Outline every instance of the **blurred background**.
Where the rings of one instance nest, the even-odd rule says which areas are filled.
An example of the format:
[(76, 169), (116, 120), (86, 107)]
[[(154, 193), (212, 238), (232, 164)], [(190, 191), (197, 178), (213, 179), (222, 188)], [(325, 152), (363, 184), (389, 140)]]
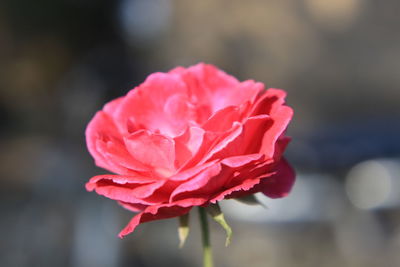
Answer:
[(200, 236), (195, 211), (192, 217), (192, 230), (185, 247), (179, 251), (175, 219), (142, 224), (135, 233), (120, 241), (116, 234), (133, 216), (112, 201), (85, 191), (84, 184), (90, 177), (106, 172), (95, 167), (86, 149), (84, 135), (85, 126), (94, 114), (106, 101), (122, 95), (156, 71), (166, 71), (178, 65), (189, 66), (201, 61), (214, 64), (242, 80), (253, 79), (263, 82), (269, 87), (284, 88), (288, 93), (288, 104), (295, 109), (295, 117), (288, 131), (293, 138), (286, 155), (297, 170), (298, 178), (293, 193), (288, 198), (273, 201), (259, 196), (267, 208), (247, 206), (231, 201), (222, 202), (227, 218), (234, 230), (233, 242), (228, 248), (224, 248), (224, 232), (215, 223), (211, 223), (216, 266), (364, 266), (400, 266), (400, 46), (400, 2), (395, 0), (380, 1), (366, 0), (218, 0), (187, 1), (181, 0), (39, 0), (1, 0), (0, 5), (0, 198), (0, 266), (97, 266), (201, 266)]

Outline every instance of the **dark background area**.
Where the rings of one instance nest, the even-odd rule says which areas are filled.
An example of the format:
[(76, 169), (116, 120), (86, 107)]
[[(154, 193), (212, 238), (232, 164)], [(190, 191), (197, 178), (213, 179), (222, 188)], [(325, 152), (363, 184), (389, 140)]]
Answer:
[(223, 230), (212, 224), (214, 250), (217, 266), (398, 266), (400, 243), (400, 33), (399, 1), (346, 0), (272, 0), (268, 1), (212, 0), (193, 1), (175, 0), (62, 0), (54, 1), (2, 0), (0, 4), (0, 214), (0, 266), (201, 266), (200, 237), (194, 213), (192, 231), (186, 247), (179, 251), (175, 219), (148, 223), (139, 227), (135, 233), (120, 241), (116, 235), (132, 215), (112, 201), (85, 191), (84, 184), (91, 177), (105, 172), (95, 166), (86, 149), (84, 131), (89, 120), (107, 101), (125, 94), (154, 71), (166, 71), (178, 65), (189, 66), (201, 61), (213, 64), (242, 80), (254, 79), (265, 83), (267, 87), (284, 88), (288, 93), (287, 103), (295, 109), (295, 116), (288, 132), (293, 138), (286, 155), (297, 171), (298, 179), (292, 196), (281, 200), (260, 199), (270, 208), (266, 209), (242, 206), (231, 201), (222, 205), (235, 231), (231, 247), (225, 248)]

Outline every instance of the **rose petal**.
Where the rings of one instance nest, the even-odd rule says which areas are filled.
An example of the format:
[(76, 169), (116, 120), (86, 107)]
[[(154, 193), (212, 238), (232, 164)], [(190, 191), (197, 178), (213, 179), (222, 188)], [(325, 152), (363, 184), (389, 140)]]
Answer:
[(198, 196), (196, 195), (213, 194), (217, 190), (221, 188), (229, 177), (225, 173), (221, 173), (221, 164), (214, 164), (209, 167), (201, 172), (191, 179), (181, 183), (172, 193), (170, 198), (170, 202), (175, 202), (173, 201), (184, 199), (185, 197), (190, 198)]
[(249, 118), (242, 127), (242, 130), (236, 135), (228, 142), (222, 143), (215, 148), (207, 157), (214, 159), (218, 158), (222, 159), (233, 156), (238, 155), (242, 155), (258, 153), (261, 146), (261, 142), (263, 135), (268, 127), (271, 123), (271, 118), (267, 115), (260, 115), (255, 117)]
[(271, 118), (273, 119), (273, 123), (270, 128), (266, 130), (264, 135), (262, 139), (262, 143), (261, 147), (260, 152), (264, 153), (266, 156), (272, 158), (275, 152), (275, 145), (278, 139), (286, 129), (293, 115), (293, 111), (290, 107), (286, 106), (279, 106), (275, 111), (271, 113)]
[(167, 179), (170, 180), (175, 181), (179, 181), (181, 182), (189, 179), (196, 175), (200, 172), (209, 167), (216, 164), (218, 161), (219, 160), (214, 160), (206, 163), (195, 166), (186, 170), (183, 170), (178, 172), (172, 176)]
[(111, 199), (136, 204), (140, 204), (149, 205), (161, 202), (165, 200), (161, 195), (153, 196), (152, 195), (156, 190), (165, 184), (166, 180), (157, 180), (152, 178), (137, 176), (106, 175), (101, 175), (91, 178), (90, 181), (86, 184), (86, 188), (89, 192), (95, 190), (99, 194), (105, 196)]
[(274, 111), (279, 107), (285, 104), (285, 102), (286, 92), (280, 89), (270, 88), (264, 92), (257, 100), (253, 106), (253, 108), (249, 116), (256, 116), (262, 114), (270, 114)]
[(246, 195), (253, 194), (260, 191), (259, 185), (262, 179), (273, 176), (276, 172), (271, 162), (265, 161), (257, 161), (251, 162), (251, 161), (247, 164), (238, 169), (236, 168), (231, 178), (225, 187), (226, 189), (221, 192), (210, 201), (214, 203), (223, 199), (229, 198), (233, 198), (242, 197)]
[(220, 132), (224, 132), (232, 128), (234, 122), (240, 121), (240, 117), (239, 108), (234, 106), (228, 106), (218, 111), (209, 118), (202, 126), (202, 127), (205, 131)]
[(187, 95), (187, 88), (179, 76), (175, 75), (169, 75), (165, 73), (156, 73), (149, 76), (140, 86), (129, 92), (121, 104), (115, 115), (118, 127), (122, 133), (127, 134), (129, 133), (127, 126), (129, 121), (135, 126), (137, 130), (142, 129), (146, 129), (152, 132), (160, 132), (161, 134), (173, 137), (182, 133), (185, 128), (191, 113), (189, 108), (185, 99)]
[(278, 167), (278, 170), (276, 174), (270, 177), (263, 179), (260, 184), (260, 191), (267, 196), (271, 198), (279, 198), (287, 196), (291, 190), (295, 181), (295, 173), (291, 166), (287, 162), (285, 159), (282, 159)]
[(174, 94), (168, 98), (164, 105), (164, 109), (163, 113), (166, 115), (165, 118), (168, 122), (168, 126), (166, 127), (165, 134), (172, 137), (180, 135), (185, 131), (189, 124), (190, 120), (195, 117), (195, 111), (191, 109), (188, 99), (187, 95), (179, 94)]
[(174, 203), (159, 205), (149, 206), (142, 212), (133, 217), (126, 227), (119, 233), (119, 237), (122, 238), (127, 235), (134, 231), (137, 226), (141, 223), (157, 220), (164, 219), (181, 216), (188, 213), (194, 205), (195, 206), (204, 204), (200, 201), (194, 200), (192, 202), (182, 201), (178, 201)]
[(114, 172), (121, 174), (126, 174), (128, 175), (133, 173), (142, 172), (148, 172), (149, 168), (139, 161), (133, 158), (127, 150), (125, 146), (122, 141), (114, 138), (106, 142), (101, 140), (97, 140), (96, 146), (99, 153), (101, 153), (104, 158), (107, 161), (108, 165), (113, 167)]
[(126, 202), (118, 201), (118, 205), (119, 204), (126, 209), (133, 212), (139, 212), (143, 211), (146, 207), (148, 207), (147, 205), (139, 204), (128, 203)]
[(263, 88), (263, 84), (252, 81), (247, 81), (240, 83), (233, 76), (229, 75), (222, 71), (211, 65), (200, 63), (187, 69), (181, 68), (176, 68), (169, 73), (180, 74), (188, 86), (191, 101), (200, 106), (204, 104), (210, 107), (211, 114), (228, 106), (238, 106), (243, 103), (249, 101), (253, 102), (255, 98)]
[(90, 121), (86, 129), (85, 133), (87, 146), (90, 153), (95, 160), (96, 165), (112, 172), (115, 172), (119, 170), (118, 166), (109, 163), (108, 159), (105, 156), (99, 149), (98, 145), (99, 141), (106, 142), (112, 138), (119, 135), (118, 131), (115, 125), (110, 117), (104, 111), (100, 111), (95, 114), (94, 118)]
[[(231, 198), (233, 194), (240, 192), (245, 193), (243, 194), (248, 194), (248, 190), (249, 191), (255, 186), (260, 183), (260, 178), (253, 178), (251, 179), (247, 179), (245, 180), (240, 184), (225, 190), (224, 190), (210, 200), (211, 203), (215, 203), (224, 199)], [(234, 197), (239, 197), (239, 193), (238, 195)]]
[[(207, 148), (202, 151), (206, 151), (199, 163), (203, 163), (209, 160), (211, 160), (217, 158), (216, 154), (224, 149), (231, 143), (235, 141), (241, 135), (243, 131), (243, 127), (240, 123), (236, 122), (234, 122), (232, 128), (228, 131), (214, 139), (215, 140), (211, 139), (214, 135), (210, 135), (211, 137)], [(206, 135), (207, 137), (210, 132), (207, 132)], [(198, 157), (198, 155), (195, 156)]]
[(273, 158), (278, 162), (281, 158), (288, 144), (290, 143), (291, 139), (290, 137), (281, 135), (281, 137), (279, 137), (275, 145), (274, 154)]
[[(177, 68), (170, 71), (170, 73), (180, 75), (187, 85), (189, 92), (191, 102), (192, 102), (198, 105), (205, 104), (209, 105), (210, 101), (213, 101), (213, 97), (216, 91), (221, 90), (228, 90), (234, 87), (239, 84), (238, 80), (232, 76), (227, 74), (211, 65), (209, 65), (202, 63), (193, 66), (186, 69), (184, 68)], [(213, 109), (212, 112), (213, 112), (224, 107), (219, 107), (221, 108)]]
[(222, 149), (235, 139), (240, 134), (242, 130), (242, 126), (238, 122), (234, 122), (232, 128), (227, 131), (223, 133), (207, 132), (204, 133), (202, 142), (196, 154), (191, 157), (179, 170), (180, 171), (188, 169), (193, 167), (197, 165), (201, 165), (206, 162), (210, 160), (213, 155)]
[(175, 138), (175, 146), (176, 164), (176, 168), (178, 169), (190, 160), (198, 151), (203, 142), (205, 131), (198, 127), (193, 126), (188, 128), (187, 129), (184, 134)]
[(249, 155), (245, 155), (228, 157), (222, 160), (221, 163), (227, 166), (232, 168), (236, 168), (241, 167), (250, 163), (252, 163), (256, 161), (259, 161), (265, 156), (261, 154), (247, 154)]
[(122, 102), (124, 99), (124, 97), (120, 97), (118, 98), (113, 100), (109, 102), (103, 107), (103, 111), (109, 115), (110, 117), (114, 118), (116, 117), (114, 117), (117, 110), (120, 106)]
[(140, 130), (130, 135), (129, 137), (125, 138), (125, 144), (129, 152), (133, 158), (139, 161), (145, 165), (149, 166), (153, 168), (155, 173), (163, 177), (168, 177), (173, 173), (175, 168), (174, 164), (175, 160), (175, 145), (173, 140), (164, 136), (157, 134), (153, 134), (148, 131)]
[(147, 184), (159, 181), (161, 180), (155, 177), (151, 177), (138, 175), (117, 175), (107, 174), (105, 175), (99, 175), (92, 177), (86, 185), (87, 189), (92, 192), (93, 188), (90, 187), (88, 188), (89, 185), (94, 184), (100, 181), (105, 179), (107, 180), (111, 180), (116, 183), (119, 184), (139, 184), (137, 185)]

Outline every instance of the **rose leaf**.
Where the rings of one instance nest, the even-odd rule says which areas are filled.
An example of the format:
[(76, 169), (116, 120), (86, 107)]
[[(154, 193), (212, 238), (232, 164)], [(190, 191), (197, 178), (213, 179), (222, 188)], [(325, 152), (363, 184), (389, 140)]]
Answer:
[(264, 208), (268, 208), (253, 194), (252, 195), (248, 195), (243, 197), (238, 198), (234, 198), (234, 200), (235, 200), (248, 205), (260, 205), (264, 207)]

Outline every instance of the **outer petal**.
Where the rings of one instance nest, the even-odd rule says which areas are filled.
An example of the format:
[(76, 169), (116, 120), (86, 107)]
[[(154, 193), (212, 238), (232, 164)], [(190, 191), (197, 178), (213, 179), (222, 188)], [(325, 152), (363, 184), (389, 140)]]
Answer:
[(99, 194), (114, 200), (136, 204), (151, 205), (163, 202), (166, 199), (161, 195), (155, 195), (154, 192), (165, 184), (166, 180), (160, 180), (153, 178), (137, 176), (106, 175), (100, 175), (92, 178), (90, 180), (86, 185), (86, 190), (91, 191), (95, 190)]
[(274, 111), (279, 107), (285, 104), (285, 102), (286, 92), (280, 89), (270, 88), (269, 88), (257, 99), (250, 114), (250, 116), (254, 116), (262, 114), (270, 114)]
[(293, 115), (293, 111), (290, 107), (286, 106), (281, 106), (271, 113), (271, 116), (274, 121), (272, 125), (265, 133), (262, 140), (262, 144), (260, 152), (264, 153), (267, 157), (273, 157), (275, 150), (275, 145), (279, 137), (283, 134), (287, 127)]
[(124, 97), (120, 97), (118, 98), (113, 100), (109, 102), (103, 107), (103, 111), (109, 115), (110, 117), (115, 118), (115, 114), (117, 110), (120, 106), (122, 102), (124, 99)]
[(111, 180), (117, 184), (122, 184), (120, 185), (129, 184), (135, 184), (139, 185), (152, 183), (155, 182), (160, 181), (158, 178), (149, 176), (131, 175), (117, 175), (107, 174), (105, 175), (99, 175), (92, 177), (86, 185), (86, 189), (90, 191), (91, 191), (95, 188), (92, 186), (98, 182), (104, 180)]
[(225, 190), (221, 192), (216, 196), (215, 196), (211, 199), (210, 200), (211, 203), (215, 203), (224, 199), (231, 198), (241, 197), (242, 196), (255, 193), (253, 189), (256, 185), (260, 183), (260, 177), (256, 178), (248, 179), (245, 180), (240, 184)]
[(260, 115), (255, 117), (249, 118), (242, 127), (242, 131), (231, 140), (231, 142), (225, 144), (225, 146), (218, 150), (217, 153), (213, 153), (211, 158), (214, 159), (218, 158), (222, 159), (238, 155), (243, 155), (257, 153), (260, 151), (262, 137), (265, 132), (271, 124), (271, 118), (267, 115)]
[(100, 167), (104, 168), (112, 172), (119, 172), (120, 170), (119, 166), (115, 166), (114, 164), (111, 164), (104, 154), (103, 151), (99, 150), (99, 141), (103, 143), (107, 142), (113, 138), (114, 139), (120, 135), (114, 123), (108, 114), (100, 110), (89, 123), (86, 129), (86, 141), (88, 149), (90, 153), (95, 160), (96, 165)]
[(278, 167), (277, 173), (271, 177), (263, 179), (259, 187), (260, 191), (270, 198), (279, 198), (287, 196), (290, 192), (292, 188), (295, 181), (295, 173), (291, 166), (287, 162), (285, 159), (282, 159)]
[(112, 167), (113, 172), (121, 174), (135, 174), (138, 172), (148, 172), (150, 169), (140, 162), (135, 159), (130, 155), (122, 141), (116, 138), (108, 138), (107, 137), (108, 141), (104, 141), (100, 139), (96, 141), (96, 148), (97, 150), (107, 162), (108, 166)]
[(199, 206), (205, 203), (197, 200), (194, 200), (190, 203), (184, 203), (178, 201), (170, 204), (156, 205), (147, 207), (144, 211), (138, 214), (134, 217), (132, 219), (124, 229), (119, 233), (119, 237), (122, 238), (132, 232), (133, 232), (136, 227), (141, 223), (157, 220), (170, 218), (180, 216), (188, 213), (193, 206)]
[(259, 151), (263, 153), (268, 157), (273, 157), (275, 153), (276, 144), (278, 140), (284, 133), (289, 123), (293, 116), (293, 110), (289, 107), (285, 105), (285, 99), (286, 95), (285, 91), (279, 89), (275, 89), (271, 88), (271, 89), (266, 90), (264, 94), (257, 100), (254, 106), (252, 111), (250, 112), (251, 116), (255, 116), (263, 114), (269, 115), (273, 121), (273, 122), (269, 128), (265, 130), (264, 138), (263, 136), (262, 141), (262, 145)]
[(147, 209), (147, 205), (139, 204), (134, 204), (126, 202), (118, 201), (119, 204), (126, 209), (133, 212), (140, 212), (144, 210), (146, 207)]
[(291, 137), (281, 135), (283, 136), (279, 137), (275, 145), (274, 156), (273, 155), (274, 160), (278, 162), (281, 158), (287, 146), (290, 142), (291, 141)]
[[(271, 176), (277, 172), (273, 167), (274, 164), (272, 162), (263, 160), (263, 157), (258, 154), (254, 154), (245, 161), (243, 157), (243, 165), (238, 164), (240, 158), (233, 161), (228, 161), (224, 160), (224, 164), (231, 169), (231, 177), (229, 181), (230, 182), (225, 185), (224, 189), (219, 192), (217, 196), (213, 197), (211, 201), (213, 202), (221, 200), (225, 198), (230, 198), (244, 195), (251, 194), (258, 192), (255, 188), (260, 182), (262, 178)], [(229, 170), (225, 169), (224, 172), (228, 172)]]
[[(189, 179), (181, 184), (172, 192), (170, 202), (178, 200), (183, 201), (187, 198), (194, 198), (206, 201), (211, 199), (222, 191), (227, 188), (234, 187), (237, 185), (242, 183), (242, 180), (254, 178), (254, 175), (259, 175), (261, 171), (254, 170), (254, 166), (257, 166), (257, 162), (262, 162), (263, 155), (259, 154), (252, 154), (254, 155), (238, 156), (224, 159), (223, 162), (212, 165), (191, 179)], [(248, 171), (238, 180), (236, 173), (241, 173), (242, 169), (246, 169)]]

